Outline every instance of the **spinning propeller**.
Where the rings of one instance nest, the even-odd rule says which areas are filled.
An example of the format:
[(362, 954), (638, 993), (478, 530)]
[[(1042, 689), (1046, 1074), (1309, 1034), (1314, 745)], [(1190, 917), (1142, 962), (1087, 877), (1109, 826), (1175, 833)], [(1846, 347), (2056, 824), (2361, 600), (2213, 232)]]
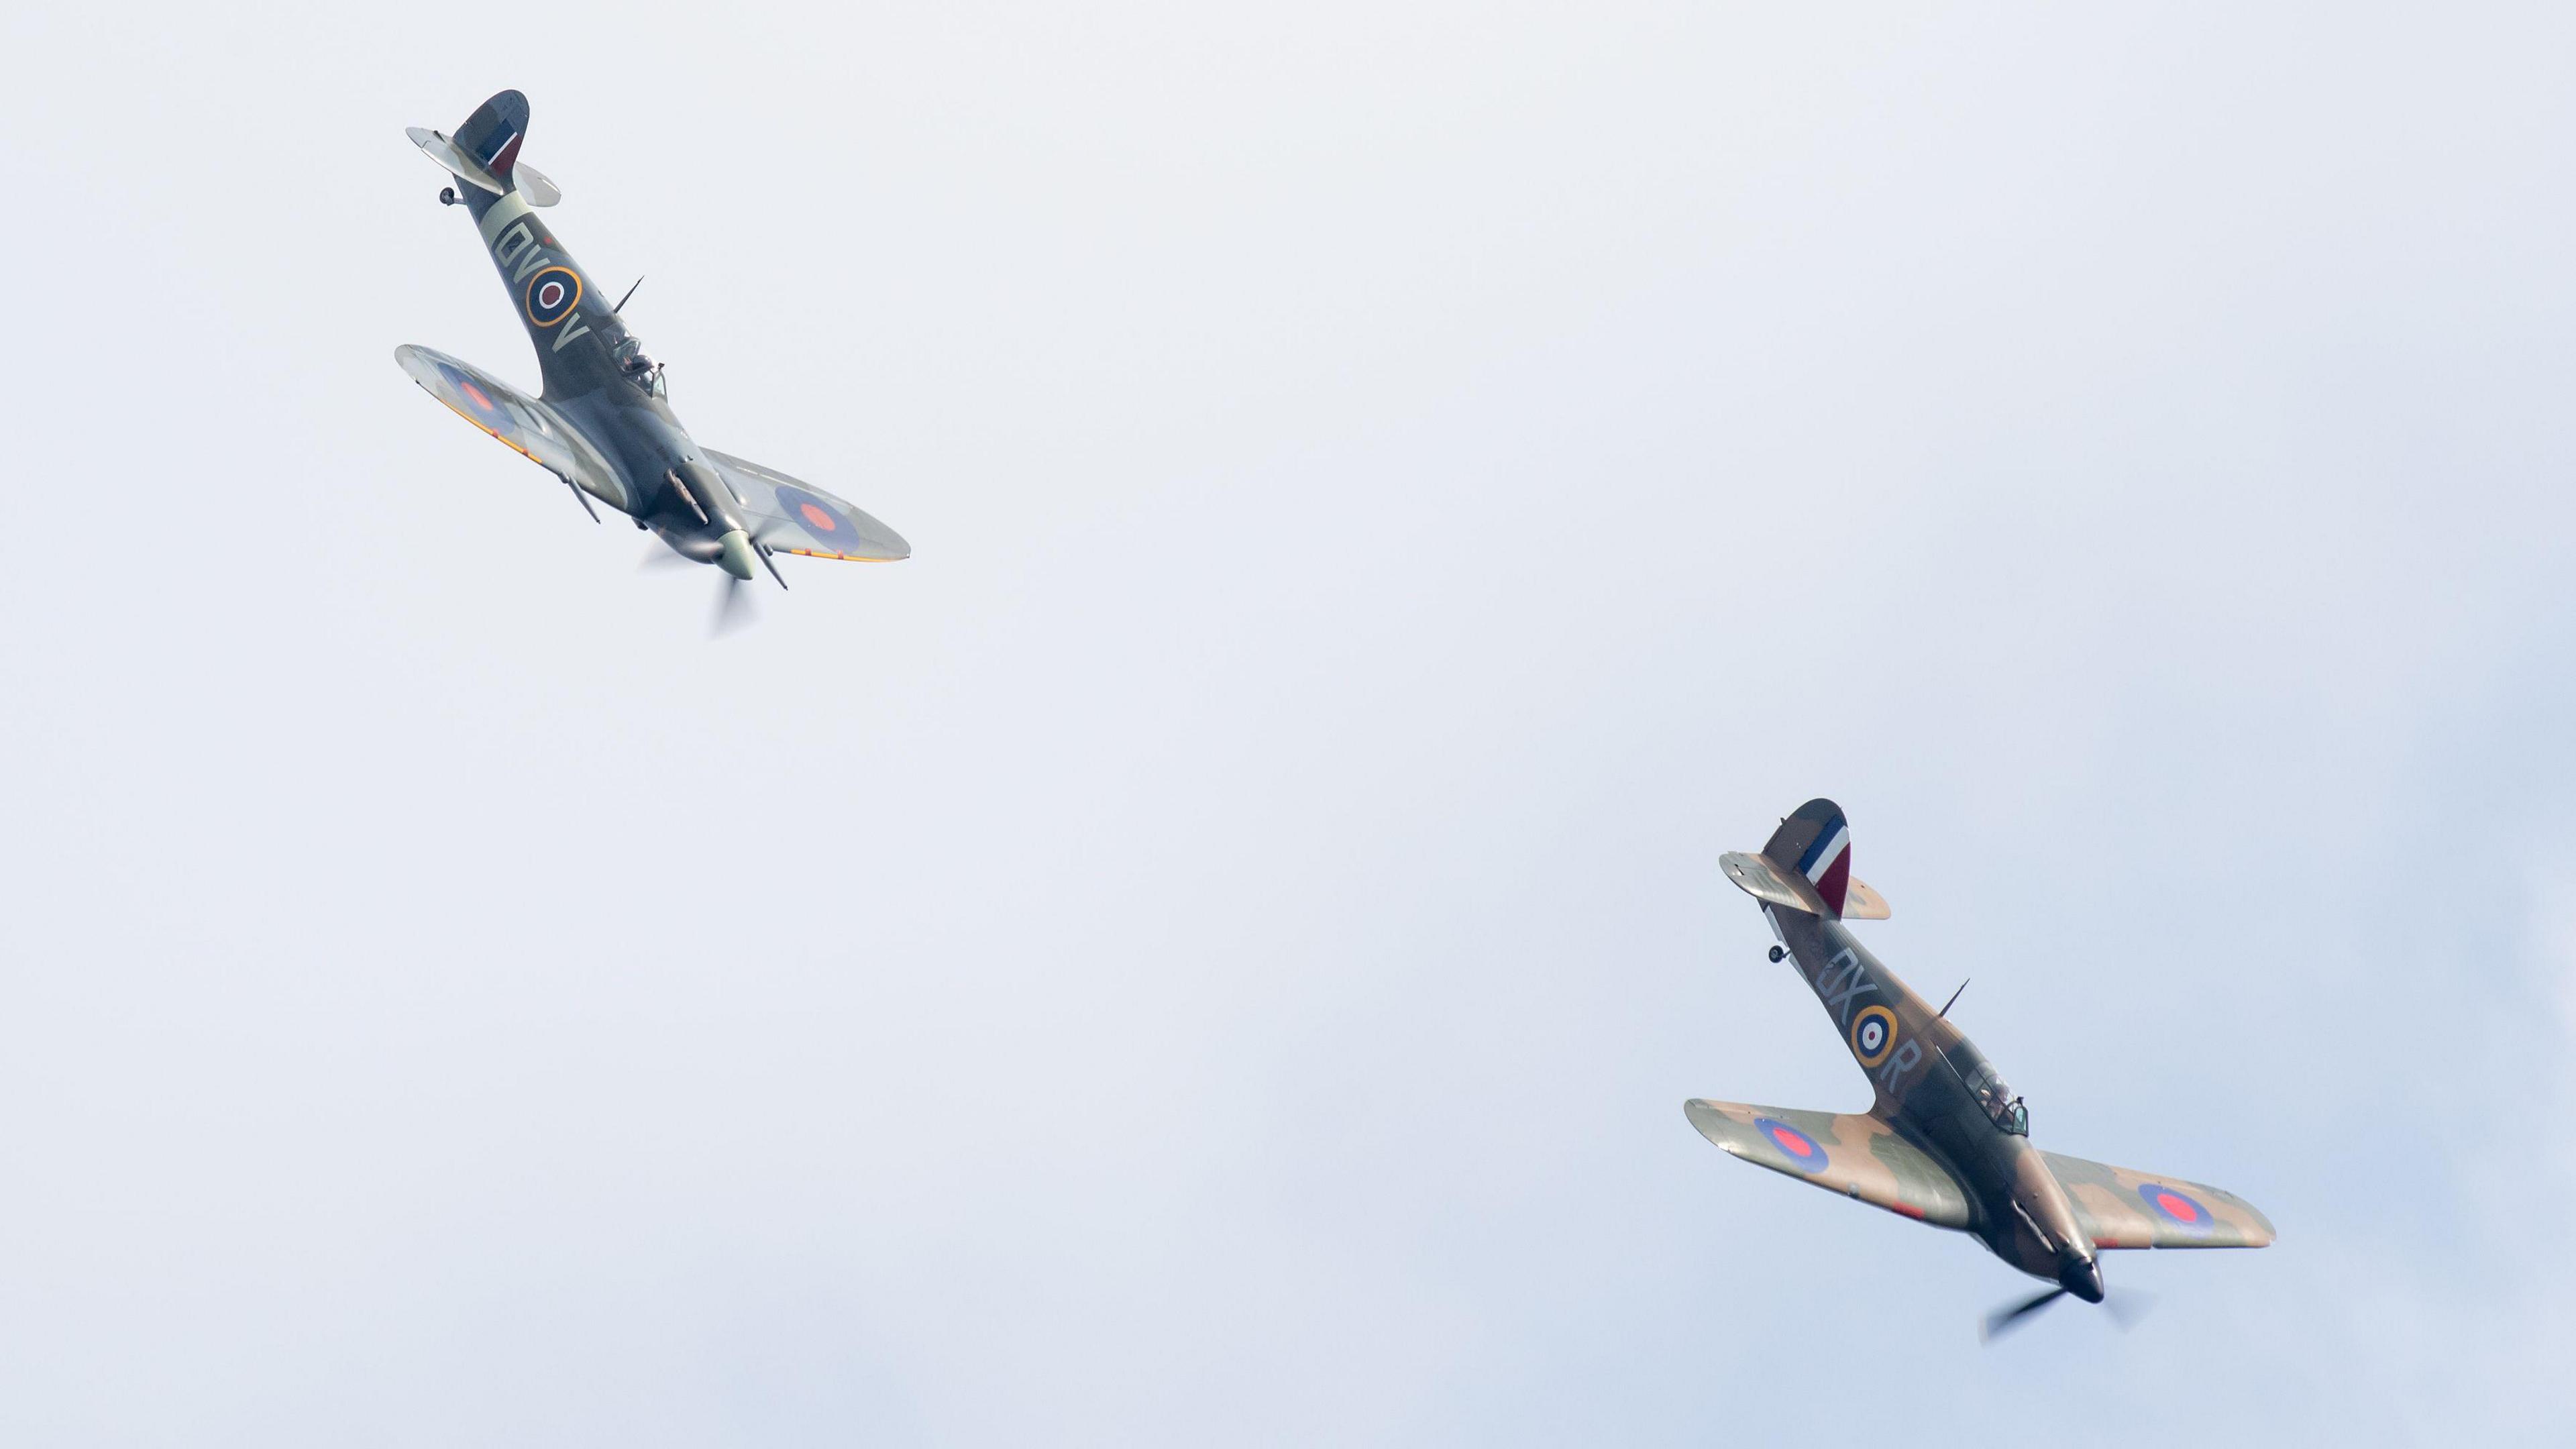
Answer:
[(722, 637), (750, 623), (754, 616), (745, 586), (746, 581), (727, 573), (723, 577), (710, 637)]
[[(1985, 1317), (1980, 1330), (1980, 1342), (1989, 1343), (2022, 1324), (2027, 1318), (2070, 1294), (2063, 1286), (2048, 1290), (2021, 1302), (1997, 1310)], [(2105, 1295), (2103, 1304), (2117, 1327), (2125, 1332), (2141, 1321), (2153, 1302), (2152, 1296), (2136, 1289), (2125, 1289)]]
[[(710, 638), (724, 637), (756, 622), (757, 615), (744, 580), (719, 569), (720, 585), (710, 629)], [(639, 571), (668, 572), (680, 569), (694, 569), (704, 566), (665, 547), (655, 546), (648, 549), (639, 562)], [(772, 562), (769, 567), (774, 578), (778, 572)], [(784, 578), (778, 578), (780, 588), (786, 588)]]

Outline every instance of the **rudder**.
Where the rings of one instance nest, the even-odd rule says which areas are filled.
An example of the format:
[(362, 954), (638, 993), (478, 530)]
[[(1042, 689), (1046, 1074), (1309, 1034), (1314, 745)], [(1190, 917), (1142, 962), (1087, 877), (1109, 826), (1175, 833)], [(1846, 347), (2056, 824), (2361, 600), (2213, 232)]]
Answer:
[(1761, 851), (1777, 866), (1805, 876), (1836, 918), (1843, 915), (1851, 887), (1850, 832), (1842, 809), (1829, 799), (1817, 798), (1805, 803), (1782, 822)]
[(489, 98), (459, 127), (452, 138), (457, 147), (505, 186), (511, 183), (531, 111), (524, 95), (516, 90), (506, 90)]

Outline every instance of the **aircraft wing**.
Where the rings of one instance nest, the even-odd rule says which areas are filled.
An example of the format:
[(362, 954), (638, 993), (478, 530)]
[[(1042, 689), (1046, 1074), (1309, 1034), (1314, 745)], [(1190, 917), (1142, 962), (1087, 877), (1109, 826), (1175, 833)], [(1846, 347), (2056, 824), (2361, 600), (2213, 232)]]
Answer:
[(528, 397), (471, 365), (431, 349), (406, 344), (396, 349), (396, 360), (419, 386), (483, 431), (557, 475), (622, 511), (627, 504), (616, 474), (593, 445), (548, 405)]
[(1896, 1134), (1884, 1120), (1865, 1114), (1833, 1114), (1694, 1099), (1685, 1104), (1686, 1114), (1702, 1135), (1732, 1156), (1937, 1227), (1965, 1229), (1972, 1219), (1968, 1196), (1946, 1169)]
[(2268, 1219), (2248, 1202), (2221, 1189), (2043, 1151), (2042, 1156), (2073, 1204), (2080, 1223), (2099, 1249), (2263, 1247), (2274, 1241), (2275, 1231)]
[(891, 528), (835, 496), (776, 471), (712, 449), (702, 449), (747, 511), (754, 536), (772, 551), (855, 561), (893, 561), (910, 557), (909, 544)]

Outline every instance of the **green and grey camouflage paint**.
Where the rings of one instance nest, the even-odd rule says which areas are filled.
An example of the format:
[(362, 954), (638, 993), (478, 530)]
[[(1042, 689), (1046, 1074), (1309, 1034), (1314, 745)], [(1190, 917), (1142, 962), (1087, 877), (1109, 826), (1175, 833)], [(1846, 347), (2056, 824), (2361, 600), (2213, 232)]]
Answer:
[(420, 385), (472, 422), (581, 491), (626, 513), (686, 559), (717, 565), (740, 580), (774, 552), (864, 561), (908, 558), (909, 544), (884, 524), (819, 488), (696, 444), (670, 408), (663, 378), (610, 299), (564, 248), (536, 209), (555, 200), (554, 187), (517, 164), (530, 110), (521, 93), (505, 90), (480, 106), (452, 138), (416, 129), (412, 139), (458, 181), (442, 198), (465, 206), (535, 348), (543, 380), (542, 397), (533, 400), (458, 359), (413, 345), (396, 349), (397, 360)]

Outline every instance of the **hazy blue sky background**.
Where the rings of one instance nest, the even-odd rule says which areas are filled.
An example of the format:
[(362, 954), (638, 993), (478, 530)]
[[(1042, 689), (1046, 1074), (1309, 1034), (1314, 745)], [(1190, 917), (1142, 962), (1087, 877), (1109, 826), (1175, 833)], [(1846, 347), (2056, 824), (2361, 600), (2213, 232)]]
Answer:
[[(2572, 21), (2564, 7), (1095, 6), (14, 7), (0, 24), (12, 496), (0, 678), (0, 1441), (32, 1445), (1650, 1445), (1889, 1437), (1928, 1444), (2390, 1442), (2564, 1436), (2576, 1262), (2576, 727)], [(2161, 1299), (2133, 1334), (2073, 1307), (1986, 1351), (1974, 1321), (2029, 1285), (1973, 1247), (1729, 1162), (1684, 1122), (1690, 1095), (1849, 1110), (1867, 1089), (1715, 860), (1812, 794), (1837, 797), (1896, 916), (1866, 938), (1927, 995), (1975, 977), (1956, 1014), (2027, 1096), (2046, 1146), (2233, 1187), (2280, 1224), (2271, 1252), (2115, 1257), (2109, 1276)], [(622, 287), (697, 437), (844, 492), (916, 543), (900, 567), (801, 565), (751, 633), (709, 644), (710, 576), (638, 572), (644, 544), (420, 395), (390, 358), (408, 340), (536, 380), (501, 285), (401, 127), (450, 127), (499, 87), (524, 88), (573, 254)]]

